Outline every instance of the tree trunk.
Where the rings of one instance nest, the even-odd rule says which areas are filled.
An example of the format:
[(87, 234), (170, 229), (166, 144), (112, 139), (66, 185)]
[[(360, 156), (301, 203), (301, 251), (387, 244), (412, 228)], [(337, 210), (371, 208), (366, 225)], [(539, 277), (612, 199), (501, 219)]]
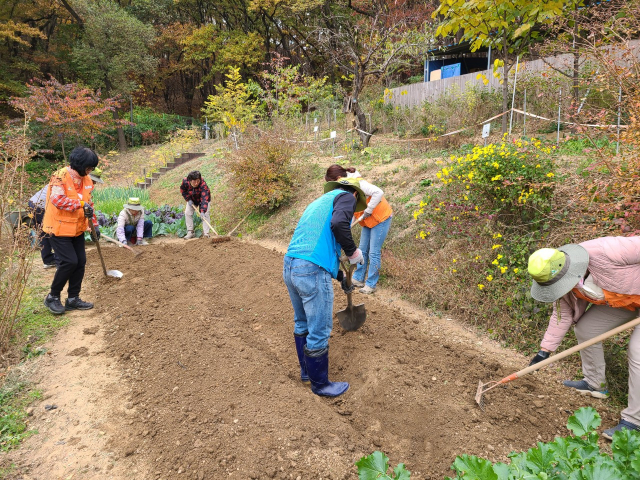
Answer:
[[(121, 125), (117, 125), (117, 130), (119, 149), (120, 152), (124, 152), (128, 149), (127, 148), (126, 140), (123, 127)], [(119, 119), (118, 109), (114, 109), (113, 114), (114, 121)]]
[(364, 78), (361, 77), (359, 68), (354, 74), (353, 87), (351, 99), (351, 111), (354, 113), (356, 126), (363, 148), (367, 148), (371, 137), (374, 132), (370, 131), (371, 126), (367, 124), (366, 114), (365, 114), (360, 105), (358, 98), (363, 86), (363, 82)]

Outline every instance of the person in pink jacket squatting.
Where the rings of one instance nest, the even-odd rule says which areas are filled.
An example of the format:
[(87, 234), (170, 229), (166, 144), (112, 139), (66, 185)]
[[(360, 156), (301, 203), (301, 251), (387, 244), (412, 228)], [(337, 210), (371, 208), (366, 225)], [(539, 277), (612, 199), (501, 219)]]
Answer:
[[(568, 244), (557, 249), (545, 248), (535, 252), (529, 257), (528, 270), (533, 279), (531, 294), (534, 299), (542, 302), (554, 303), (551, 317), (539, 351), (529, 365), (533, 365), (549, 357), (550, 353), (555, 351), (573, 324), (579, 344), (630, 321), (639, 316), (640, 298), (640, 237), (603, 237), (576, 244)], [(629, 379), (628, 406), (621, 413), (621, 420), (618, 425), (603, 432), (604, 437), (611, 440), (614, 433), (623, 429), (640, 430), (640, 329), (636, 328), (631, 334), (628, 346)], [(584, 378), (578, 381), (563, 381), (566, 387), (576, 389), (579, 393), (599, 398), (607, 398), (604, 351), (601, 342), (580, 351)]]

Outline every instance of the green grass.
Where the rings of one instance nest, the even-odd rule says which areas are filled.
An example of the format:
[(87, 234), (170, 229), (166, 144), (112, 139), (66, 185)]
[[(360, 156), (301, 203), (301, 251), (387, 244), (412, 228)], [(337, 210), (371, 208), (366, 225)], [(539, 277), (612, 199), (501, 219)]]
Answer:
[(48, 287), (27, 287), (20, 310), (16, 318), (17, 326), (17, 330), (14, 340), (14, 344), (24, 342), (29, 338), (33, 339), (28, 344), (43, 343), (60, 329), (68, 323), (69, 319), (64, 316), (55, 316), (50, 313), (43, 304), (43, 300), (48, 292)]
[(93, 191), (92, 198), (96, 209), (108, 215), (117, 214), (123, 209), (123, 205), (127, 202), (130, 197), (138, 197), (142, 205), (147, 209), (152, 209), (158, 207), (150, 200), (148, 191), (134, 187), (103, 187), (99, 186)]
[[(28, 286), (16, 319), (16, 330), (12, 343), (12, 347), (21, 351), (23, 361), (11, 369), (4, 383), (0, 388), (0, 451), (5, 451), (17, 447), (21, 441), (29, 436), (37, 433), (37, 431), (28, 429), (26, 408), (34, 401), (42, 398), (42, 393), (38, 390), (33, 388), (28, 378), (32, 359), (44, 353), (44, 349), (36, 346), (42, 344), (51, 337), (62, 327), (68, 323), (69, 319), (62, 316), (58, 317), (50, 314), (43, 304), (43, 299), (49, 287), (35, 286)], [(10, 467), (0, 470), (0, 479), (12, 472)]]
[(21, 441), (29, 436), (37, 433), (37, 430), (28, 430), (26, 407), (34, 401), (42, 398), (42, 394), (39, 390), (30, 388), (30, 384), (18, 375), (10, 375), (0, 389), (0, 451), (7, 451), (19, 445)]

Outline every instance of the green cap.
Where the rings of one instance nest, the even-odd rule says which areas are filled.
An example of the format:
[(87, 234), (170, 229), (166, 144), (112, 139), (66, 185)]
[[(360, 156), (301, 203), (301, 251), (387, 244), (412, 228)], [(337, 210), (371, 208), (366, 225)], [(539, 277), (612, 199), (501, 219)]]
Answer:
[(555, 277), (562, 269), (565, 263), (565, 254), (559, 250), (550, 248), (544, 248), (536, 251), (530, 256), (528, 264), (528, 272), (535, 281), (539, 283), (546, 283)]
[(105, 182), (101, 179), (102, 171), (102, 170), (96, 167), (89, 173), (89, 177), (96, 183), (103, 183)]

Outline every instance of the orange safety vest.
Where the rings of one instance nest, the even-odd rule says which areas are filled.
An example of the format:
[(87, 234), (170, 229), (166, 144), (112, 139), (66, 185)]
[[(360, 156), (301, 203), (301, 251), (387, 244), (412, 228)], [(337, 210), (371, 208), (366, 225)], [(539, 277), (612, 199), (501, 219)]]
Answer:
[[(82, 208), (72, 211), (63, 210), (56, 207), (51, 203), (50, 198), (52, 189), (50, 185), (47, 194), (45, 212), (43, 220), (43, 232), (62, 237), (75, 237), (82, 234), (87, 230), (88, 224)], [(54, 173), (53, 177), (58, 177), (62, 179), (62, 184), (65, 194), (68, 198), (90, 202), (93, 188), (93, 183), (89, 175), (82, 177), (81, 191), (78, 192), (71, 176), (68, 172), (67, 167), (65, 167)]]
[[(383, 197), (370, 216), (358, 223), (364, 227), (372, 228), (386, 220), (391, 216), (393, 212), (391, 207), (384, 197)], [(364, 211), (354, 213), (355, 218), (357, 219), (364, 214)], [(369, 195), (366, 200), (368, 205), (371, 198)]]
[(571, 290), (577, 297), (597, 305), (607, 305), (614, 308), (622, 308), (630, 310), (634, 310), (640, 307), (640, 295), (636, 295), (620, 294), (603, 290), (605, 298), (604, 300), (598, 300), (592, 299), (581, 293), (577, 287)]

